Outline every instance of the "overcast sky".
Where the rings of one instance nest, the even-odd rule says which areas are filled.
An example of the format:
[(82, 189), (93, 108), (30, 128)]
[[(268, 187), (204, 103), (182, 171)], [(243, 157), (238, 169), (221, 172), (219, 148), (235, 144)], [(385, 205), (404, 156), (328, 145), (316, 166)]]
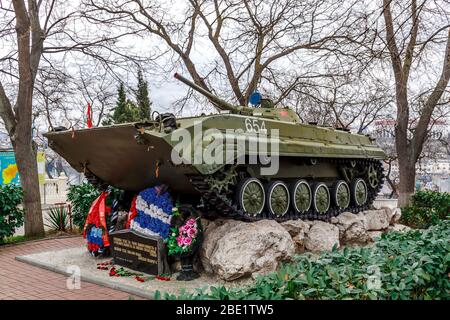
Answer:
[[(186, 86), (172, 77), (175, 70), (188, 76), (181, 64), (174, 64), (174, 56), (170, 53), (162, 56), (155, 61), (143, 64), (145, 78), (149, 82), (150, 96), (154, 110), (165, 112), (174, 110), (173, 103), (185, 95), (187, 91)], [(146, 34), (142, 37), (130, 36), (120, 39), (119, 44), (134, 54), (142, 56), (155, 56), (166, 50), (167, 46), (154, 35)], [(412, 73), (409, 84), (412, 90), (418, 90), (425, 85), (435, 83), (437, 73), (442, 65), (443, 54), (442, 50), (433, 51), (427, 52), (426, 59), (433, 62), (425, 68)], [(206, 37), (196, 39), (191, 57), (203, 75), (213, 66), (218, 56)], [(85, 66), (88, 73), (91, 62), (81, 54), (53, 54), (47, 56), (64, 66), (65, 69), (75, 80), (80, 66)], [(176, 22), (183, 21), (186, 2), (171, 0), (158, 1), (160, 12), (165, 15), (167, 20)], [(97, 26), (91, 26), (84, 21), (70, 21), (69, 27), (85, 37), (106, 35), (119, 31)], [(75, 90), (71, 94), (72, 112), (74, 118), (83, 118), (86, 107), (81, 92)], [(297, 69), (301, 70), (308, 61), (308, 52), (301, 52), (296, 59), (286, 60), (281, 61), (279, 67), (293, 70)], [(131, 88), (136, 86), (135, 69), (126, 68), (113, 68), (120, 78)], [(59, 15), (63, 15), (79, 6), (79, 0), (70, 1), (60, 0), (56, 4), (64, 3), (64, 7), (58, 7), (57, 15), (52, 19), (57, 19)], [(387, 68), (378, 68), (373, 70), (373, 74), (378, 74), (380, 78), (390, 82), (393, 89), (393, 79), (391, 71), (387, 64)], [(205, 105), (201, 111), (193, 102), (183, 110), (183, 115), (197, 114), (204, 110), (214, 111), (210, 105)], [(15, 44), (4, 37), (0, 42), (0, 57), (9, 52)], [(15, 86), (14, 80), (10, 77), (0, 74), (0, 78), (10, 83), (9, 87), (13, 93)], [(378, 12), (370, 23), (374, 26), (379, 26), (381, 18)], [(42, 131), (46, 131), (45, 118), (39, 118), (38, 128)], [(60, 40), (50, 37), (46, 42), (47, 47), (55, 44)], [(361, 4), (368, 7), (378, 5), (379, 2), (368, 1)], [(263, 94), (270, 93), (271, 87), (261, 88)], [(3, 6), (9, 7), (9, 1), (0, 0)], [(118, 80), (111, 84), (115, 91), (118, 84)], [(0, 20), (0, 24), (8, 19), (2, 16)], [(115, 97), (111, 102), (111, 107), (114, 107)], [(200, 33), (205, 28), (200, 25)], [(46, 63), (44, 59), (41, 64), (43, 67)], [(222, 97), (228, 100), (231, 95)], [(320, 70), (320, 64), (315, 67)], [(64, 124), (63, 120), (56, 120)], [(92, 73), (97, 72), (92, 69)], [(229, 100), (233, 103), (237, 102)]]

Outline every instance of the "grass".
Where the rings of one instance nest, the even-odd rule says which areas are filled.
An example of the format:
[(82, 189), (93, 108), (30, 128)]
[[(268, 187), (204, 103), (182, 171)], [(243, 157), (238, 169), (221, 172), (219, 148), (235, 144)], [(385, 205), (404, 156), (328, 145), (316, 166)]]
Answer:
[(7, 237), (1, 242), (0, 241), (0, 245), (13, 244), (14, 244), (18, 243), (23, 242), (31, 239), (22, 235), (19, 236), (15, 236)]
[(79, 235), (81, 234), (79, 230), (75, 228), (74, 229), (73, 231), (69, 231), (63, 232), (51, 230), (52, 231), (46, 231), (44, 236), (27, 237), (23, 235), (20, 235), (8, 237), (4, 238), (2, 242), (0, 242), (0, 246), (5, 245), (17, 244), (20, 243), (28, 241), (39, 240), (47, 238), (51, 238), (63, 236), (68, 236)]

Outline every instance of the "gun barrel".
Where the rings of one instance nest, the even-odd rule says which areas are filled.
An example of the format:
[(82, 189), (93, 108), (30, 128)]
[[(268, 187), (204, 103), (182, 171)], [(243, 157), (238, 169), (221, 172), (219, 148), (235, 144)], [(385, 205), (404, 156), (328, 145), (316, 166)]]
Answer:
[(210, 92), (179, 74), (175, 72), (174, 76), (176, 79), (184, 83), (193, 89), (207, 97), (218, 109), (223, 110), (237, 111), (236, 107), (221, 99), (214, 95)]

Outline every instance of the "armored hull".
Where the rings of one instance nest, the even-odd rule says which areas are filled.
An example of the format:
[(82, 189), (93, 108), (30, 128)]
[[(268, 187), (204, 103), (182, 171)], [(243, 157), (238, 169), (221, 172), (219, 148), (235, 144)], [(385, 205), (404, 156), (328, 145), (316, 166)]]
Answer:
[[(282, 220), (303, 218), (326, 219), (345, 211), (357, 212), (368, 208), (381, 188), (383, 181), (382, 160), (386, 155), (369, 137), (330, 128), (253, 115), (231, 114), (218, 114), (207, 116), (175, 119), (175, 125), (166, 126), (163, 120), (70, 131), (50, 132), (46, 134), (50, 146), (80, 172), (84, 172), (92, 181), (130, 191), (136, 192), (157, 184), (167, 184), (175, 195), (186, 199), (207, 214), (225, 216), (247, 220), (266, 219)], [(271, 163), (263, 162), (261, 145), (271, 158)], [(221, 161), (212, 161), (205, 156), (208, 150), (214, 156)], [(273, 163), (276, 152), (278, 168)], [(268, 170), (272, 165), (276, 169)]]

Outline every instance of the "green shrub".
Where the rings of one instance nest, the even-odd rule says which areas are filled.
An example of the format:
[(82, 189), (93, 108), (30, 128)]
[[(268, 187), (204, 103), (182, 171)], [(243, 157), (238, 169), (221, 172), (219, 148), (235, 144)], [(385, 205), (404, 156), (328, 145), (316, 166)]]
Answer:
[(414, 228), (428, 228), (429, 226), (437, 224), (440, 220), (447, 219), (450, 215), (450, 193), (431, 191), (417, 191), (412, 198), (412, 205), (404, 208), (402, 208), (402, 216), (400, 222)]
[(55, 231), (66, 231), (68, 227), (69, 223), (69, 218), (68, 211), (65, 205), (58, 205), (50, 208), (47, 219), (47, 223), (44, 225)]
[(15, 236), (5, 237), (3, 240), (3, 242), (0, 242), (2, 244), (14, 244), (22, 242), (29, 240), (29, 238), (23, 235), (19, 235), (21, 236)]
[(72, 207), (72, 217), (74, 225), (78, 227), (81, 231), (83, 229), (86, 218), (92, 203), (101, 193), (91, 184), (87, 182), (79, 185), (70, 186), (67, 197), (71, 203)]
[[(70, 186), (67, 197), (71, 203), (72, 207), (72, 218), (74, 225), (78, 227), (81, 231), (83, 228), (90, 208), (94, 200), (100, 195), (100, 191), (99, 191), (91, 184), (87, 182), (82, 184)], [(106, 200), (106, 205), (112, 208), (113, 199), (120, 199), (123, 195), (123, 191), (119, 189), (110, 186), (108, 189), (109, 195)], [(109, 215), (106, 220), (109, 224)]]
[(24, 214), (23, 210), (18, 208), (18, 205), (22, 202), (23, 194), (22, 189), (19, 185), (13, 184), (6, 185), (0, 185), (0, 243), (2, 243), (5, 238), (14, 235), (15, 229), (21, 227), (23, 224), (24, 218)]
[[(429, 299), (441, 299), (448, 300), (450, 296), (450, 279), (448, 275), (450, 260), (450, 221), (442, 221), (437, 225), (422, 231), (415, 230), (405, 233), (394, 232), (382, 235), (373, 247), (351, 248), (321, 254), (317, 259), (310, 254), (303, 254), (297, 257), (295, 263), (283, 265), (278, 271), (258, 278), (254, 284), (241, 289), (220, 287), (211, 287), (207, 289), (199, 289), (193, 293), (182, 292), (180, 295), (164, 294), (165, 299), (306, 299), (380, 299), (384, 300)], [(161, 293), (157, 292), (155, 297), (161, 297)]]

